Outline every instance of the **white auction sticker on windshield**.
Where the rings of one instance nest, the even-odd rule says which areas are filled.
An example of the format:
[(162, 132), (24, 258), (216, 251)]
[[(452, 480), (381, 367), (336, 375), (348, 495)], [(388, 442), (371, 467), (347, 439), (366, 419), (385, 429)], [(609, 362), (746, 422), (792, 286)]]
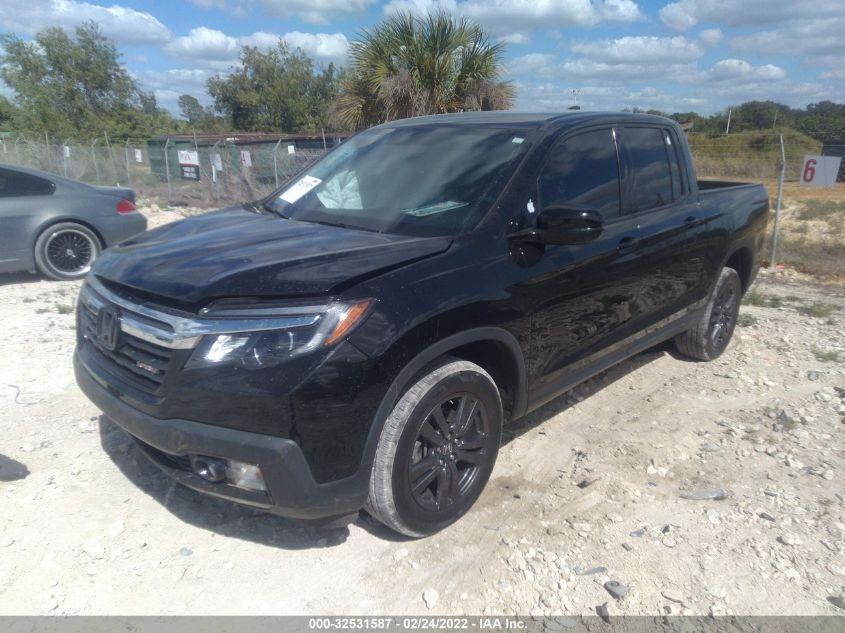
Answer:
[(280, 196), (282, 200), (292, 204), (315, 187), (322, 182), (321, 179), (311, 176), (306, 175), (300, 179)]

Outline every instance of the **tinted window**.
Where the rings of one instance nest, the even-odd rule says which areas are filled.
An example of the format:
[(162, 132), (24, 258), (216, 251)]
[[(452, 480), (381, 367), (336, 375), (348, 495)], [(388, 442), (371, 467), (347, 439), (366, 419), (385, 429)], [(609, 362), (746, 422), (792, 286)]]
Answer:
[(680, 163), (677, 145), (673, 140), (673, 136), (668, 130), (664, 130), (664, 136), (669, 157), (672, 179), (672, 186), (674, 199), (680, 198), (685, 192), (685, 188), (683, 185), (680, 167)]
[(610, 129), (587, 132), (568, 139), (555, 147), (540, 177), (540, 198), (542, 206), (563, 205), (596, 209), (606, 218), (618, 217), (620, 208), (619, 175), (615, 143)]
[(18, 172), (12, 170), (0, 169), (0, 197), (38, 195), (48, 195), (52, 194), (54, 190), (54, 186), (51, 182), (41, 178)]
[(635, 213), (666, 205), (673, 201), (671, 174), (666, 146), (662, 130), (657, 128), (635, 128), (627, 127), (621, 129), (621, 142), (632, 172), (629, 181), (630, 186), (624, 207), (624, 213)]

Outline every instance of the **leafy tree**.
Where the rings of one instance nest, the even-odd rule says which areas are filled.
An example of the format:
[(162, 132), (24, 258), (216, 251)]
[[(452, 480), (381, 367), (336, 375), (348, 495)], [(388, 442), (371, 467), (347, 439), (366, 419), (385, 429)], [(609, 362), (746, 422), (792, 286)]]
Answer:
[(225, 116), (234, 128), (240, 131), (278, 131), (289, 132), (318, 129), (327, 126), (329, 105), (336, 91), (336, 70), (332, 64), (318, 72), (312, 61), (299, 49), (292, 52), (281, 39), (276, 47), (264, 53), (253, 47), (244, 47), (240, 54), (240, 65), (227, 76), (216, 76), (208, 79), (207, 88), (214, 101), (214, 109)]
[(0, 76), (15, 93), (15, 125), (19, 130), (42, 134), (46, 133), (55, 138), (100, 136), (105, 131), (115, 138), (148, 135), (163, 128), (172, 128), (175, 122), (168, 114), (158, 109), (153, 98), (140, 92), (126, 69), (121, 63), (114, 43), (103, 35), (96, 23), (89, 22), (76, 28), (72, 36), (60, 28), (49, 28), (38, 32), (32, 42), (25, 41), (13, 34), (0, 35)]
[(178, 98), (178, 103), (182, 116), (192, 125), (197, 125), (201, 123), (206, 114), (205, 110), (195, 96), (184, 94)]
[(7, 130), (17, 113), (15, 106), (4, 96), (0, 95), (0, 130)]
[(334, 111), (339, 122), (346, 128), (361, 128), (389, 120), (426, 114), (476, 110), (506, 109), (512, 104), (514, 93), (512, 85), (498, 80), (503, 68), (504, 43), (491, 44), (481, 28), (467, 19), (453, 17), (442, 11), (423, 17), (399, 14), (380, 23), (370, 31), (365, 30), (350, 46), (351, 70), (340, 82), (340, 92)]

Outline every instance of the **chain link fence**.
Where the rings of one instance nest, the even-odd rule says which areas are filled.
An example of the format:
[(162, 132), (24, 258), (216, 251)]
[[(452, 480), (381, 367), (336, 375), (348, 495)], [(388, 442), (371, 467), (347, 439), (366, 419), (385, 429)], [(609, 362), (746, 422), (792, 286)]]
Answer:
[[(131, 186), (139, 196), (168, 204), (209, 207), (259, 198), (344, 139), (346, 135), (288, 135), (276, 136), (267, 134), (175, 136), (117, 141), (103, 137), (84, 141), (68, 140), (57, 143), (51, 140), (8, 134), (0, 137), (0, 162), (34, 167), (93, 184)], [(689, 141), (698, 177), (712, 179), (764, 181), (771, 185), (781, 177), (781, 164), (785, 156), (784, 180), (798, 180), (804, 154), (821, 154), (822, 144), (802, 135), (784, 134), (784, 156), (781, 155), (780, 134), (755, 132), (716, 137), (692, 134)]]
[(32, 167), (96, 185), (116, 185), (132, 187), (138, 196), (173, 205), (211, 207), (260, 198), (343, 140), (345, 135), (292, 135), (274, 136), (263, 134), (221, 136), (173, 136), (148, 139), (130, 139), (116, 142), (104, 137), (86, 141), (70, 140), (56, 143), (51, 140), (8, 134), (0, 137), (0, 163)]

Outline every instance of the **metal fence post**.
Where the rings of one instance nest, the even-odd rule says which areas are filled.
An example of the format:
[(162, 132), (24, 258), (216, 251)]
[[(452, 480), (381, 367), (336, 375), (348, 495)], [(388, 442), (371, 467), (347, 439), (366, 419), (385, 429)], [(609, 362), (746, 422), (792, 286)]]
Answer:
[(167, 137), (164, 146), (165, 172), (167, 184), (168, 194), (168, 204), (172, 196), (171, 175), (170, 177), (169, 165), (168, 148), (170, 141), (169, 137)]
[(274, 172), (275, 187), (278, 188), (279, 184), (277, 162), (277, 149), (282, 141), (281, 137), (274, 146), (272, 152)]
[(776, 262), (776, 257), (778, 242), (778, 229), (781, 206), (783, 185), (785, 177), (786, 165), (786, 161), (784, 143), (782, 134), (780, 137), (780, 150), (781, 156), (780, 169), (780, 173), (778, 182), (774, 223), (770, 261), (770, 266), (775, 266)]
[(91, 151), (94, 167), (95, 168), (96, 182), (99, 183), (100, 181), (100, 174), (99, 167), (96, 155), (95, 146), (99, 139), (94, 139), (91, 144)]
[(70, 149), (69, 143), (70, 139), (65, 139), (62, 143), (62, 149), (61, 147), (62, 156), (63, 174), (66, 178), (68, 173), (67, 170), (67, 161), (68, 157), (65, 152), (69, 152), (69, 147)]
[(130, 162), (128, 150), (129, 139), (126, 139), (124, 146), (124, 154), (126, 170), (127, 179), (127, 183), (131, 188), (132, 184), (130, 170)]
[(15, 153), (16, 157), (16, 161), (18, 165), (21, 165), (21, 162), (19, 144), (20, 138), (16, 137), (14, 144)]

